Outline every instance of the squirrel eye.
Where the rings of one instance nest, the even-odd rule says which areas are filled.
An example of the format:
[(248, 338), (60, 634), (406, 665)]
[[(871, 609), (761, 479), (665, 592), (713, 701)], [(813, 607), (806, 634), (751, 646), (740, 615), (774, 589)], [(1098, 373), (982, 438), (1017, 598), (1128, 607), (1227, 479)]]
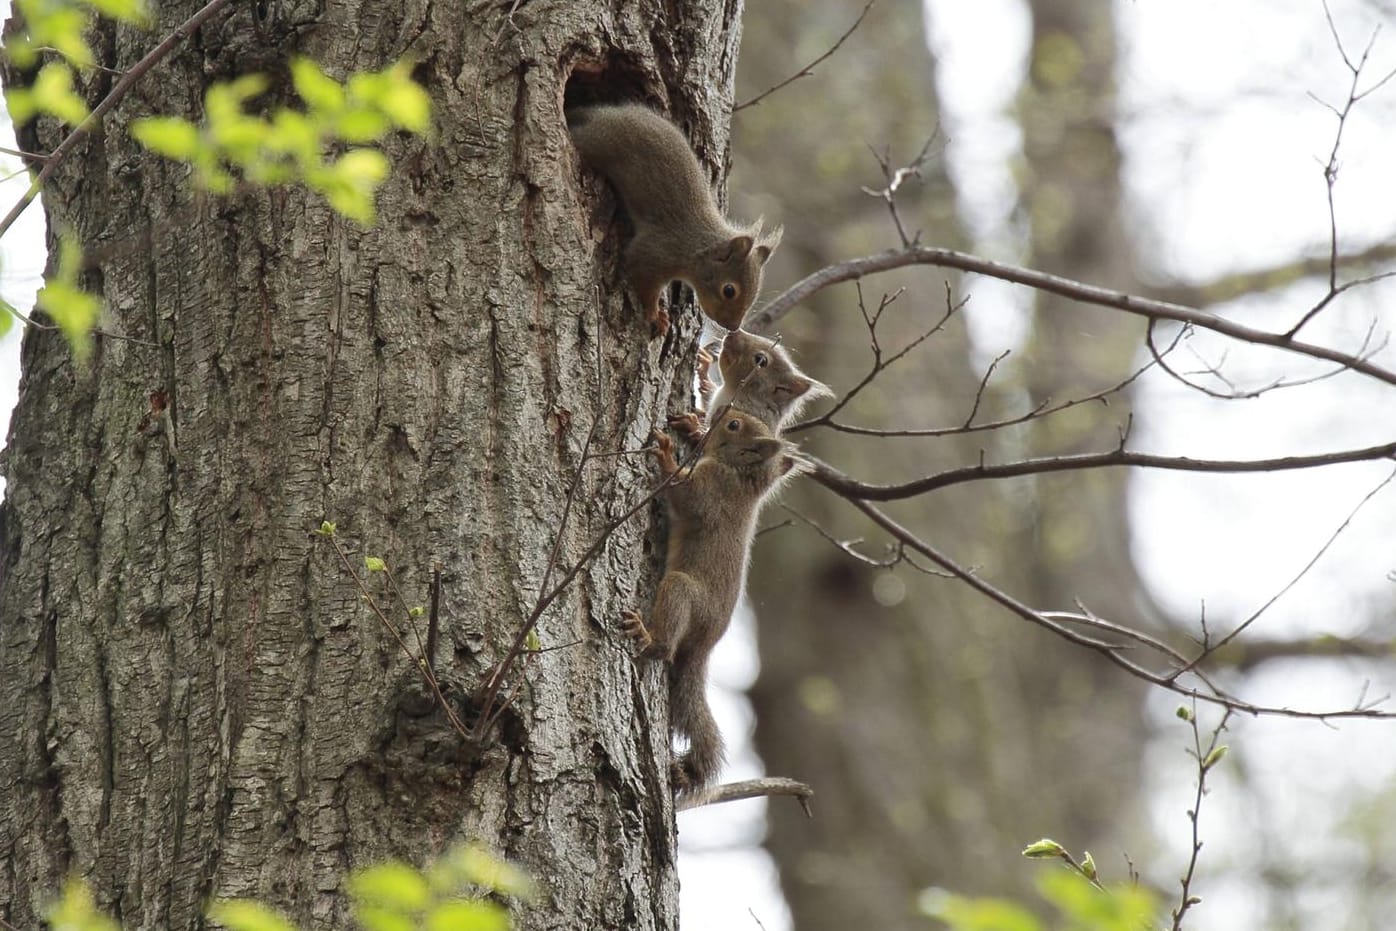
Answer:
[(729, 282), (725, 284), (722, 289), (722, 295), (726, 300), (731, 300), (737, 297), (738, 290), (735, 284)]
[(727, 430), (734, 432), (738, 431), (741, 425), (739, 419), (732, 419), (727, 422), (726, 426)]
[(765, 353), (757, 352), (754, 357), (754, 361), (757, 367), (762, 368), (767, 367), (769, 360)]

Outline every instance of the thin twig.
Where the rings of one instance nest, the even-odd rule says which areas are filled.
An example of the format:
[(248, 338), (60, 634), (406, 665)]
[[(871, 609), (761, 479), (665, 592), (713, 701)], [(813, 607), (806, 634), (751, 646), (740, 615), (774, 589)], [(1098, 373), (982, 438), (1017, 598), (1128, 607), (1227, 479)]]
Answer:
[(732, 112), (734, 113), (758, 103), (762, 100), (799, 79), (811, 75), (814, 68), (833, 55), (861, 24), (870, 10), (875, 4), (877, 0), (868, 0), (862, 11), (853, 23), (828, 50), (805, 66), (792, 76), (760, 93), (755, 97), (734, 106)]
[(1201, 900), (1192, 894), (1191, 887), (1202, 846), (1199, 831), (1201, 805), (1206, 792), (1206, 775), (1221, 758), (1218, 752), (1218, 741), (1232, 713), (1230, 709), (1226, 710), (1217, 726), (1212, 732), (1208, 746), (1204, 752), (1196, 719), (1196, 704), (1194, 700), (1188, 720), (1192, 730), (1194, 747), (1190, 752), (1197, 762), (1197, 787), (1193, 806), (1188, 815), (1191, 825), (1192, 841), (1190, 857), (1186, 871), (1180, 879), (1181, 890), (1179, 906), (1170, 912), (1173, 920), (1171, 931), (1181, 931), (1183, 917), (1193, 905), (1199, 904)]
[(978, 592), (1022, 619), (1045, 629), (1070, 642), (1096, 652), (1129, 674), (1157, 687), (1225, 708), (1253, 715), (1271, 715), (1324, 721), (1349, 718), (1396, 719), (1396, 712), (1378, 710), (1378, 706), (1387, 700), (1387, 696), (1368, 701), (1364, 692), (1352, 708), (1314, 711), (1256, 704), (1243, 700), (1204, 680), (1207, 691), (1183, 685), (1171, 672), (1157, 672), (1131, 659), (1119, 646), (1079, 633), (1068, 626), (1030, 607), (952, 560), (870, 503), (854, 497), (845, 497), (849, 502), (904, 545), (929, 559)]
[(1393, 470), (1364, 496), (1341, 523), (1293, 578), (1254, 612), (1218, 641), (1209, 648), (1211, 652), (1221, 649), (1233, 641), (1256, 621), (1272, 606), (1306, 576), (1348, 527), (1362, 509), (1380, 492), (1396, 478), (1396, 470)]
[(362, 599), (379, 621), (392, 635), (405, 655), (417, 666), (418, 670), (431, 689), (453, 729), (464, 739), (469, 740), (470, 734), (441, 690), (438, 680), (424, 657), (414, 656), (398, 629), (383, 612), (348, 559), (347, 554), (333, 533), (322, 533), (330, 542), (345, 569), (359, 591)]

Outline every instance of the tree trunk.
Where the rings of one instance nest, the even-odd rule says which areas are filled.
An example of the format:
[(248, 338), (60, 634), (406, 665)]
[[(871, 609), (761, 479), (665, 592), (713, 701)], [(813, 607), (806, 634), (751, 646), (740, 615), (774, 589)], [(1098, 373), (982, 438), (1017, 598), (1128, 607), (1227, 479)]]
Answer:
[[(613, 626), (622, 609), (647, 604), (660, 567), (647, 509), (620, 529), (538, 628), (544, 651), (509, 672), (510, 708), (480, 745), (461, 740), (424, 687), (415, 665), (367, 607), (329, 542), (311, 533), (328, 519), (361, 575), (365, 554), (384, 558), (409, 605), (426, 604), (434, 568), (442, 580), (436, 671), (467, 724), (475, 723), (473, 697), (534, 606), (591, 424), (593, 453), (639, 448), (667, 411), (686, 407), (696, 314), (681, 313), (668, 343), (652, 342), (615, 269), (619, 230), (603, 187), (578, 169), (560, 110), (568, 74), (585, 71), (592, 92), (641, 97), (677, 111), (715, 176), (721, 176), (741, 3), (575, 2), (540, 15), (524, 4), (237, 3), (150, 75), (44, 190), (51, 230), (72, 230), (90, 255), (85, 284), (105, 299), (104, 328), (133, 339), (100, 338), (86, 367), (49, 331), (26, 334), (23, 381), (5, 465), (8, 490), (0, 526), (0, 918), (30, 928), (66, 874), (82, 876), (124, 928), (197, 928), (209, 896), (260, 896), (308, 927), (345, 927), (344, 871), (393, 855), (419, 862), (455, 840), (479, 838), (541, 880), (540, 899), (519, 914), (520, 928), (674, 928), (678, 911), (662, 672), (636, 660)], [(129, 119), (157, 111), (196, 117), (208, 84), (256, 69), (272, 75), (272, 102), (290, 98), (286, 60), (307, 53), (338, 78), (410, 55), (435, 104), (436, 135), (389, 142), (393, 173), (378, 197), (379, 225), (361, 230), (302, 189), (245, 190), (225, 199), (196, 194), (183, 167), (144, 154), (125, 132)], [(583, 471), (553, 581), (655, 481), (643, 457), (606, 458)], [(128, 68), (159, 36), (102, 25), (95, 44), (109, 68)], [(21, 130), (23, 148), (48, 151), (61, 136), (46, 120)], [(185, 0), (157, 5), (163, 35), (198, 7)], [(111, 82), (100, 72), (85, 90), (94, 104)]]
[[(757, 541), (751, 582), (761, 650), (761, 676), (753, 692), (757, 749), (770, 773), (807, 780), (815, 789), (813, 820), (778, 800), (771, 802), (769, 846), (780, 867), (782, 885), (799, 931), (845, 928), (922, 929), (916, 895), (927, 887), (1029, 897), (1035, 871), (1017, 853), (1044, 833), (1075, 843), (1096, 841), (1129, 808), (1137, 763), (1136, 688), (1098, 658), (1010, 617), (962, 584), (918, 573), (905, 564), (891, 571), (861, 566), (798, 524)], [(917, 3), (878, 4), (860, 29), (816, 74), (736, 116), (743, 145), (733, 176), (740, 191), (786, 191), (820, 221), (798, 225), (786, 204), (787, 242), (776, 261), (799, 263), (775, 280), (792, 280), (829, 263), (897, 245), (885, 207), (859, 190), (883, 185), (865, 145), (890, 148), (896, 166), (911, 160), (936, 124), (934, 83)], [(1059, 559), (1042, 551), (1047, 507), (1017, 482), (961, 486), (888, 507), (898, 520), (919, 530), (927, 540), (1033, 605), (1070, 609), (1058, 595), (1100, 591), (1099, 570), (1085, 558)], [(964, 324), (954, 323), (884, 375), (841, 420), (871, 427), (933, 427), (961, 423), (973, 407), (981, 372), (972, 370)], [(947, 436), (929, 440), (859, 438), (821, 431), (799, 436), (837, 467), (871, 481), (896, 481), (978, 461), (982, 450), (1026, 441), (1024, 434)], [(872, 364), (852, 287), (829, 290), (782, 322), (809, 373), (847, 390)], [(796, 70), (835, 38), (857, 12), (834, 2), (819, 5), (827, 40), (793, 50), (777, 39), (797, 5), (772, 1), (749, 11), (738, 99), (748, 98)], [(866, 279), (861, 288), (871, 311), (882, 293), (909, 289), (886, 314), (882, 344), (889, 355), (943, 312), (945, 274), (926, 271)], [(934, 245), (958, 246), (953, 194), (936, 158), (919, 184), (908, 182), (899, 201), (908, 230)], [(862, 550), (876, 557), (882, 536), (822, 489), (797, 487), (788, 501), (841, 539), (869, 538)], [(1051, 514), (1083, 501), (1116, 517), (1110, 527), (1125, 528), (1122, 481), (1060, 501)], [(1022, 388), (999, 389), (1002, 371), (985, 396), (979, 422), (1022, 413)], [(797, 164), (758, 140), (761, 130), (806, 154)], [(1132, 572), (1108, 581), (1111, 592), (1132, 593)], [(996, 461), (1024, 457), (1022, 446), (989, 453)], [(1058, 378), (1051, 391), (1060, 399), (1072, 386)]]

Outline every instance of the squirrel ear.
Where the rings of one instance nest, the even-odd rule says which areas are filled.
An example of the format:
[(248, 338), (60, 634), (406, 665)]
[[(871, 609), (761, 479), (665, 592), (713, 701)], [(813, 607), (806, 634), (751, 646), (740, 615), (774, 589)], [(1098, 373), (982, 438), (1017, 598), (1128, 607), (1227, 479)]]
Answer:
[(754, 243), (753, 236), (746, 234), (741, 234), (732, 238), (726, 245), (725, 253), (721, 258), (725, 261), (745, 259), (751, 252)]
[(765, 437), (754, 440), (751, 447), (758, 455), (763, 460), (772, 458), (786, 449), (786, 443), (778, 438), (770, 437)]
[(755, 253), (759, 262), (764, 265), (782, 239), (783, 227), (779, 226), (768, 232), (762, 233), (755, 249)]

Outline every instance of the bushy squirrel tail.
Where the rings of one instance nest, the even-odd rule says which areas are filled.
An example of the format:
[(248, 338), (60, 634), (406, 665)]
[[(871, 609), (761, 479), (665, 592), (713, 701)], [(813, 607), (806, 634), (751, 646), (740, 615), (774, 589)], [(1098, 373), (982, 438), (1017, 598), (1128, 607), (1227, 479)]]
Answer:
[(670, 710), (672, 731), (688, 739), (689, 749), (676, 760), (674, 778), (678, 789), (685, 794), (695, 793), (715, 781), (724, 759), (723, 740), (708, 704), (705, 693), (707, 656), (685, 662), (681, 659), (670, 668)]

